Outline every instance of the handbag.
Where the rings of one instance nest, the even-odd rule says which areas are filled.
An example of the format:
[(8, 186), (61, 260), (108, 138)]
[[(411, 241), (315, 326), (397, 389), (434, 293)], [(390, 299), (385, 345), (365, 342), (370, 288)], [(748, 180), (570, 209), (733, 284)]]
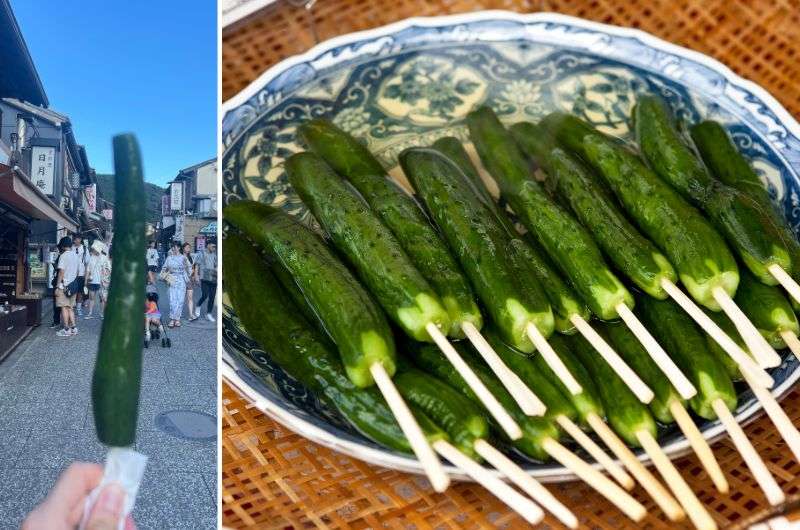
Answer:
[(175, 282), (175, 278), (173, 274), (168, 271), (162, 271), (159, 276), (160, 279), (164, 281), (170, 286), (172, 286)]

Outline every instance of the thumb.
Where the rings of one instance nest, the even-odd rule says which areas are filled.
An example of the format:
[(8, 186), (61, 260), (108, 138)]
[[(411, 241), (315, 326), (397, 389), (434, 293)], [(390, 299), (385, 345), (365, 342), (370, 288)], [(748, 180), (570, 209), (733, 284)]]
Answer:
[(125, 494), (124, 490), (116, 484), (111, 484), (101, 491), (89, 517), (86, 526), (86, 530), (116, 530), (123, 513)]

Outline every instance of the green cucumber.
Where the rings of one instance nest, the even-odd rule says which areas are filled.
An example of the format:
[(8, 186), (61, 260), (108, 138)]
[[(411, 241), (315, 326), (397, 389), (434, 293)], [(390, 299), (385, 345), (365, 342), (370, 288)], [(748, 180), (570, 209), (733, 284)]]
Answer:
[(463, 395), (443, 382), (424, 372), (413, 368), (407, 369), (403, 368), (397, 372), (393, 380), (404, 399), (421, 410), (447, 433), (449, 438), (454, 445), (473, 459), (480, 458), (473, 448), (475, 441), (489, 437), (489, 425), (480, 407)]
[(546, 338), (552, 333), (554, 324), (552, 311), (535, 277), (521, 278), (509, 260), (508, 248), (512, 245), (510, 238), (475, 193), (465, 188), (465, 177), (456, 165), (437, 150), (413, 147), (402, 152), (399, 157), (402, 168), (435, 221), (470, 280), (486, 310), (509, 343), (526, 352), (533, 351), (533, 345), (526, 333), (527, 324), (533, 323)]
[(320, 156), (339, 174), (345, 177), (359, 192), (375, 213), (392, 232), (416, 267), (438, 294), (450, 317), (451, 325), (447, 335), (456, 338), (465, 338), (461, 323), (470, 322), (480, 330), (482, 326), (482, 316), (476, 302), (470, 285), (439, 235), (417, 202), (394, 182), (367, 148), (356, 139), (327, 120), (317, 119), (305, 123), (299, 127), (298, 132), (309, 148)]
[[(646, 293), (661, 300), (669, 296), (661, 285), (663, 278), (676, 284), (677, 276), (672, 266), (664, 255), (630, 223), (620, 211), (612, 198), (591, 171), (551, 139), (548, 132), (528, 122), (520, 122), (511, 127), (511, 133), (524, 151), (536, 160), (552, 181), (557, 194), (568, 204), (572, 212), (590, 232), (611, 262), (635, 284)], [(553, 168), (572, 168), (558, 171)]]
[[(549, 456), (542, 446), (543, 441), (550, 438), (558, 441), (560, 434), (559, 430), (548, 418), (528, 416), (522, 411), (497, 377), (482, 364), (472, 363), (471, 367), (489, 390), (519, 425), (523, 434), (522, 438), (512, 442), (515, 447), (525, 454), (535, 459), (543, 461), (548, 460)], [(418, 367), (442, 380), (477, 404), (481, 402), (463, 379), (439, 350), (431, 345), (420, 345), (420, 347), (409, 350), (409, 354)], [(460, 354), (470, 359), (472, 354), (459, 343), (455, 345)], [(494, 420), (490, 420), (495, 430), (505, 437), (504, 432), (495, 425)]]
[(790, 331), (796, 334), (800, 334), (800, 325), (789, 301), (780, 287), (766, 285), (760, 282), (747, 271), (742, 270), (739, 287), (736, 294), (735, 301), (753, 324), (773, 348), (780, 349), (786, 348), (786, 343), (780, 334), (784, 331)]
[(701, 331), (687, 314), (675, 303), (670, 300), (661, 301), (646, 297), (640, 297), (638, 306), (644, 323), (687, 377), (691, 380), (698, 392), (689, 402), (695, 413), (706, 419), (716, 419), (712, 404), (717, 399), (722, 399), (730, 410), (735, 410), (737, 403), (737, 395), (730, 377), (724, 365), (708, 350), (706, 341)]
[(610, 337), (615, 349), (628, 364), (654, 392), (654, 398), (648, 405), (653, 415), (659, 422), (666, 424), (675, 423), (670, 407), (673, 402), (678, 402), (685, 406), (685, 401), (675, 389), (635, 336), (624, 324), (618, 323), (602, 325), (606, 333)]
[(541, 123), (564, 147), (581, 156), (603, 179), (640, 230), (666, 254), (688, 292), (698, 303), (716, 311), (722, 310), (712, 295), (713, 288), (721, 287), (733, 298), (739, 279), (737, 264), (724, 240), (700, 213), (654, 173), (632, 152), (613, 139), (606, 136), (578, 118), (562, 113), (551, 113)]
[[(529, 165), (510, 133), (506, 130), (492, 110), (487, 107), (481, 107), (467, 115), (467, 122), (472, 140), (484, 165), (497, 182), (503, 195), (528, 229), (596, 316), (604, 320), (618, 318), (616, 307), (621, 302), (633, 308), (633, 297), (609, 268), (596, 244), (583, 226), (549, 198), (540, 185), (532, 177)], [(553, 171), (574, 171), (570, 166), (560, 166)]]
[[(691, 136), (704, 162), (715, 177), (727, 185), (737, 189), (757, 202), (767, 214), (772, 216), (774, 222), (781, 230), (784, 242), (789, 250), (793, 266), (792, 276), (796, 281), (800, 281), (800, 244), (784, 215), (773, 202), (766, 188), (752, 166), (736, 147), (722, 125), (718, 122), (707, 120), (691, 127)], [(800, 304), (792, 297), (790, 301), (795, 311), (800, 311)]]
[(676, 189), (685, 199), (704, 212), (738, 254), (744, 264), (761, 282), (771, 285), (779, 283), (767, 269), (772, 265), (777, 264), (787, 271), (792, 271), (791, 257), (778, 227), (758, 202), (741, 192), (714, 179), (677, 130), (671, 114), (660, 98), (653, 96), (640, 96), (634, 108), (636, 134), (642, 153), (657, 174)]
[(534, 358), (542, 358), (541, 354), (530, 356), (512, 348), (504, 343), (498, 334), (492, 330), (485, 330), (484, 336), (493, 349), (504, 362), (522, 381), (525, 385), (533, 391), (546, 406), (545, 416), (553, 420), (562, 415), (574, 421), (578, 418), (577, 411), (570, 400), (554, 385), (546, 372), (542, 372), (533, 361)]
[(375, 215), (355, 189), (339, 177), (318, 155), (306, 152), (293, 154), (284, 163), (291, 184), (356, 272), (359, 277), (395, 323), (417, 341), (432, 341), (425, 326), (431, 322), (446, 333), (450, 328), (449, 316), (432, 287), (416, 268), (392, 233)]
[(288, 270), (305, 298), (323, 323), (339, 349), (347, 373), (356, 386), (363, 388), (374, 384), (370, 371), (370, 365), (380, 362), (390, 376), (395, 372), (395, 346), (391, 331), (383, 313), (366, 290), (317, 235), (287, 214), (270, 206), (252, 201), (239, 201), (226, 206), (223, 213), (225, 219), (252, 240), (267, 249), (269, 255)]
[(133, 135), (118, 135), (113, 138), (116, 202), (114, 220), (114, 249), (115, 265), (111, 274), (108, 303), (101, 331), (92, 380), (92, 403), (96, 431), (100, 442), (112, 447), (128, 447), (135, 443), (142, 365), (142, 309), (144, 302), (145, 261), (141, 249), (145, 248), (145, 217), (143, 169), (138, 143)]
[[(581, 335), (575, 335), (568, 338), (572, 351), (591, 375), (603, 404), (608, 422), (626, 443), (634, 447), (641, 446), (636, 433), (643, 430), (648, 432), (655, 438), (657, 434), (657, 425), (648, 407), (639, 401), (624, 382)], [(596, 328), (597, 332), (609, 343), (610, 341), (603, 328)]]
[(473, 185), (476, 192), (483, 200), (485, 205), (493, 212), (495, 217), (513, 239), (508, 256), (512, 265), (520, 271), (520, 279), (532, 276), (537, 278), (549, 301), (553, 312), (556, 331), (567, 334), (575, 333), (576, 329), (569, 317), (576, 314), (588, 321), (592, 317), (586, 305), (564, 281), (545, 257), (535, 249), (533, 242), (521, 239), (509, 216), (493, 199), (460, 141), (453, 137), (444, 137), (434, 142), (433, 147), (443, 153), (458, 166)]
[[(356, 386), (345, 371), (333, 345), (305, 319), (276, 279), (258, 252), (249, 241), (230, 231), (224, 241), (224, 282), (235, 312), (247, 331), (264, 349), (267, 355), (292, 377), (339, 412), (342, 417), (362, 434), (386, 447), (410, 453), (412, 449), (377, 387), (363, 389)], [(252, 355), (247, 364), (264, 369), (257, 355)], [(428, 428), (424, 431), (429, 435), (437, 432)]]
[[(706, 342), (709, 350), (725, 368), (729, 376), (734, 381), (739, 381), (743, 379), (738, 363), (709, 335), (705, 334)], [(722, 312), (714, 312), (703, 310), (743, 351), (752, 356), (747, 346), (732, 321)]]

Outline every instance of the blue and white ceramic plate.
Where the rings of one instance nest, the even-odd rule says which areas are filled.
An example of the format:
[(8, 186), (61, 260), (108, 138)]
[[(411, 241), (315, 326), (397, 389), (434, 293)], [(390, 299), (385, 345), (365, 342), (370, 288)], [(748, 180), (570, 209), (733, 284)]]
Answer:
[[(387, 167), (396, 167), (396, 155), (407, 146), (428, 145), (443, 135), (467, 136), (462, 121), (467, 112), (479, 104), (489, 104), (508, 124), (522, 119), (535, 120), (556, 109), (577, 114), (606, 132), (628, 139), (628, 117), (638, 92), (656, 92), (666, 99), (681, 118), (692, 120), (708, 116), (726, 124), (740, 149), (749, 157), (796, 229), (800, 223), (800, 126), (770, 94), (704, 55), (665, 42), (644, 33), (549, 13), (527, 15), (490, 11), (464, 15), (411, 19), (377, 29), (335, 38), (273, 67), (224, 106), (222, 129), (224, 203), (249, 198), (272, 204), (313, 223), (287, 181), (281, 162), (300, 147), (295, 141), (295, 127), (308, 118), (323, 116), (362, 139)], [(411, 472), (421, 472), (417, 461), (379, 446), (362, 437), (281, 370), (245, 333), (224, 297), (223, 344), (223, 372), (227, 380), (277, 421), (318, 443), (374, 464)], [(773, 373), (776, 395), (784, 394), (800, 376), (797, 359), (789, 356)], [(561, 465), (526, 462), (522, 465), (540, 480), (565, 480), (573, 478)], [(667, 430), (659, 438), (666, 452), (673, 457), (686, 453), (689, 444), (679, 433)], [(736, 416), (741, 423), (753, 417), (760, 408), (749, 392), (743, 393)], [(702, 424), (703, 435), (712, 440), (723, 432), (717, 421)]]

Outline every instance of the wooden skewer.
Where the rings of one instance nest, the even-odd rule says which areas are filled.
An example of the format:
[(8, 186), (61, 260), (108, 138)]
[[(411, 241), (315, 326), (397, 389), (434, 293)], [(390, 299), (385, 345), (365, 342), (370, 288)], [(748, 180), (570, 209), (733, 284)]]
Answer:
[(796, 301), (800, 302), (800, 286), (779, 264), (773, 264), (768, 267), (768, 270), (773, 276)]
[(433, 445), (434, 449), (443, 457), (450, 461), (455, 466), (461, 469), (477, 482), (519, 514), (533, 526), (543, 520), (544, 514), (540, 507), (531, 500), (524, 496), (500, 479), (494, 476), (485, 468), (470, 458), (448, 442), (443, 440), (437, 440)]
[(696, 389), (656, 340), (628, 307), (624, 303), (620, 303), (615, 308), (623, 321), (636, 337), (662, 372), (663, 372), (681, 396), (685, 399), (689, 399), (698, 393)]
[(624, 514), (636, 522), (641, 521), (647, 513), (645, 507), (620, 487), (588, 464), (557, 441), (552, 438), (547, 438), (542, 441), (542, 447), (550, 456), (574, 473), (581, 479), (619, 508)]
[(753, 361), (752, 357), (748, 354), (730, 337), (687, 295), (672, 282), (667, 279), (662, 279), (661, 285), (668, 294), (703, 330), (717, 342), (720, 346), (739, 366), (742, 371), (746, 371), (760, 384), (771, 389), (774, 384), (772, 377)]
[(581, 316), (577, 314), (570, 315), (570, 320), (576, 328), (579, 333), (587, 340), (616, 373), (622, 379), (641, 402), (647, 404), (651, 402), (654, 397), (654, 393), (647, 385), (630, 367), (608, 343)]
[(516, 373), (512, 371), (493, 349), (480, 332), (471, 322), (465, 321), (461, 326), (468, 339), (515, 400), (525, 414), (532, 416), (542, 416), (546, 410), (546, 406), (521, 379)]
[(572, 395), (582, 393), (582, 387), (573, 376), (560, 358), (555, 352), (535, 325), (531, 322), (526, 327), (526, 332), (536, 348), (543, 357), (545, 361), (555, 374), (564, 384)]
[(496, 398), (464, 360), (461, 356), (435, 324), (427, 323), (426, 329), (438, 347), (486, 408), (495, 419), (511, 440), (516, 440), (522, 437), (522, 431), (518, 424), (503, 407)]
[(382, 393), (413, 450), (422, 465), (431, 484), (436, 492), (442, 492), (446, 490), (450, 481), (439, 460), (431, 447), (413, 415), (381, 363), (377, 362), (370, 365), (370, 371), (379, 389)]
[(675, 400), (669, 404), (669, 409), (673, 417), (681, 430), (686, 437), (698, 458), (700, 462), (706, 470), (718, 491), (722, 493), (728, 493), (729, 489), (729, 485), (712, 450), (685, 408), (679, 401)]
[(774, 506), (781, 504), (785, 501), (785, 495), (759, 455), (721, 398), (712, 402), (712, 407), (731, 438), (738, 451), (766, 496), (769, 503)]
[(752, 380), (748, 374), (743, 373), (745, 379), (749, 386), (782, 437), (787, 444), (797, 460), (800, 461), (800, 433), (791, 420), (770, 392)]
[(780, 332), (780, 334), (790, 351), (800, 360), (800, 340), (794, 332), (790, 330), (785, 330)]
[(578, 521), (575, 515), (542, 485), (518, 465), (484, 439), (479, 439), (473, 444), (474, 450), (491, 465), (503, 473), (524, 492), (552, 514), (568, 528), (578, 528)]
[(635, 433), (636, 437), (669, 487), (680, 502), (689, 518), (698, 530), (713, 530), (717, 528), (716, 523), (663, 451), (649, 431), (643, 429)]
[(627, 490), (632, 490), (635, 484), (632, 478), (623, 470), (621, 466), (608, 456), (603, 449), (580, 429), (574, 422), (564, 415), (559, 415), (555, 419), (558, 424), (563, 428), (565, 432), (577, 442), (591, 456), (621, 485)]
[(625, 444), (597, 414), (591, 412), (587, 417), (587, 421), (606, 445), (634, 476), (670, 520), (676, 522), (685, 519), (685, 512), (671, 494), (645, 466), (637, 459), (635, 455)]
[(714, 298), (734, 324), (748, 348), (760, 366), (766, 368), (778, 366), (781, 361), (780, 357), (774, 349), (769, 345), (761, 334), (734, 301), (722, 287), (717, 287), (712, 290), (712, 294)]

